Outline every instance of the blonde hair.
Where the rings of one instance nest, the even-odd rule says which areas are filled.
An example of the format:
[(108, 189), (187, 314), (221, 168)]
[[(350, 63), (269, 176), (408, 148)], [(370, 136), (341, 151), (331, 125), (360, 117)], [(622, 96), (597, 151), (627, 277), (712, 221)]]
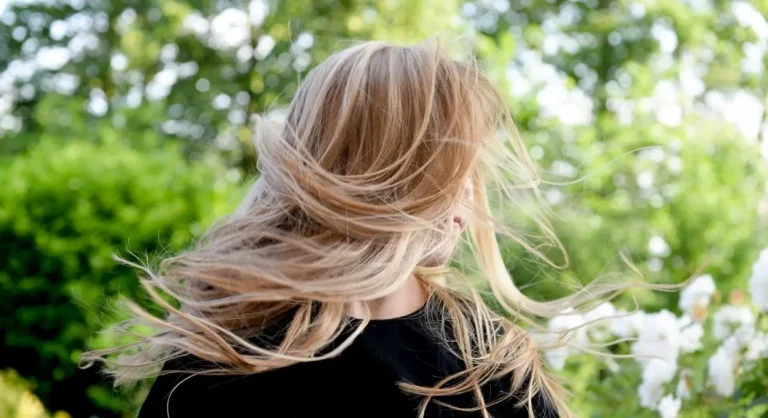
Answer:
[[(536, 247), (528, 244), (525, 235), (491, 214), (490, 204), (535, 201), (539, 177), (514, 126), (503, 97), (470, 59), (463, 62), (450, 59), (434, 40), (405, 47), (379, 42), (364, 42), (333, 54), (304, 79), (280, 129), (265, 120), (257, 124), (256, 144), (261, 174), (238, 211), (211, 228), (191, 251), (163, 260), (157, 271), (137, 265), (147, 274), (141, 282), (153, 300), (170, 314), (163, 320), (130, 303), (135, 322), (151, 326), (155, 333), (127, 346), (88, 353), (84, 359), (106, 361), (119, 384), (151, 375), (154, 366), (187, 353), (229, 368), (201, 372), (246, 374), (330, 358), (348, 347), (370, 321), (367, 315), (347, 337), (343, 330), (351, 326), (346, 311), (349, 303), (377, 299), (398, 289), (414, 272), (427, 285), (451, 328), (453, 343), (467, 370), (447, 377), (434, 388), (401, 383), (402, 389), (424, 397), (420, 413), (434, 397), (473, 392), (478, 410), (488, 417), (487, 406), (513, 396), (533, 414), (533, 399), (539, 392), (565, 417), (570, 416), (561, 387), (543, 370), (537, 345), (514, 321), (521, 318), (550, 317), (627, 287), (600, 282), (563, 299), (547, 302), (532, 301), (519, 291), (503, 263), (496, 234), (505, 235), (542, 258)], [(468, 239), (479, 270), (480, 287), (490, 290), (504, 313), (494, 314), (460, 271), (429, 262), (453, 246), (444, 223), (460, 200), (462, 185), (468, 177), (474, 183)], [(290, 313), (294, 315), (280, 342), (272, 345), (257, 338), (274, 316)], [(490, 380), (508, 378), (512, 387), (505, 399), (484, 399), (480, 388)], [(561, 246), (544, 217), (528, 212), (551, 243)]]

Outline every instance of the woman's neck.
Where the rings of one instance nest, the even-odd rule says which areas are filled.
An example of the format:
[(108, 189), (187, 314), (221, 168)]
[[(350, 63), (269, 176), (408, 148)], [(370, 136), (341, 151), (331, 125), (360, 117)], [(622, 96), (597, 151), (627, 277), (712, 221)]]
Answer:
[(398, 289), (394, 292), (378, 299), (362, 302), (353, 302), (349, 304), (348, 315), (355, 318), (363, 318), (365, 314), (366, 304), (370, 312), (370, 319), (374, 320), (389, 319), (406, 316), (417, 311), (427, 302), (428, 296), (427, 290), (421, 282), (415, 275), (411, 275), (411, 277)]

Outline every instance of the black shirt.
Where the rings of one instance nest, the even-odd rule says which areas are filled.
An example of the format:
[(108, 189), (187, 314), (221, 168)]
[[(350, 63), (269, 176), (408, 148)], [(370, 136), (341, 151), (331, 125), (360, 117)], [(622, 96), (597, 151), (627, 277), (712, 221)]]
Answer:
[[(434, 386), (440, 379), (464, 369), (463, 362), (438, 341), (425, 323), (424, 308), (414, 314), (400, 318), (371, 321), (350, 347), (335, 358), (285, 367), (272, 371), (245, 376), (197, 375), (186, 373), (164, 374), (157, 378), (139, 414), (139, 418), (170, 417), (338, 418), (416, 418), (422, 397), (404, 392), (397, 386), (397, 382), (408, 382), (424, 386)], [(439, 405), (433, 399), (462, 407), (474, 407), (475, 396), (463, 394), (451, 397), (433, 398), (424, 415), (428, 418), (481, 417), (481, 412), (461, 412)], [(494, 418), (528, 417), (527, 409), (514, 407), (519, 398), (513, 397), (488, 409)], [(185, 360), (174, 360), (165, 365), (164, 370), (191, 368), (200, 369), (202, 360), (191, 360), (188, 356)], [(540, 395), (534, 401), (535, 417), (557, 417)], [(487, 403), (502, 396), (504, 383), (500, 381), (483, 388)]]

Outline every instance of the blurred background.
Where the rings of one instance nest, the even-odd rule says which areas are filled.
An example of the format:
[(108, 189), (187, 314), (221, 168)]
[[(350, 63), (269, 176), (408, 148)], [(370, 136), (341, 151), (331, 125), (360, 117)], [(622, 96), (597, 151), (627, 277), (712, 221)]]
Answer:
[[(0, 0), (0, 417), (127, 417), (135, 413), (144, 389), (116, 390), (93, 369), (78, 369), (79, 356), (86, 347), (105, 347), (117, 342), (100, 331), (124, 316), (112, 303), (125, 295), (141, 299), (136, 273), (110, 260), (114, 252), (152, 259), (184, 248), (218, 217), (233, 209), (256, 174), (250, 115), (278, 113), (290, 101), (302, 76), (332, 51), (357, 40), (380, 39), (411, 44), (432, 35), (465, 41), (506, 96), (529, 150), (546, 180), (541, 189), (552, 211), (555, 228), (570, 254), (570, 265), (561, 271), (546, 267), (511, 243), (503, 247), (509, 268), (528, 296), (554, 298), (601, 274), (625, 252), (649, 281), (678, 284), (705, 266), (723, 293), (744, 287), (759, 250), (768, 246), (768, 93), (766, 0), (312, 0)], [(611, 417), (620, 409), (628, 416), (651, 417), (659, 413), (640, 408), (635, 397), (639, 373), (613, 376), (596, 360), (578, 359), (563, 372), (580, 416)], [(640, 294), (642, 309), (679, 311), (676, 293)], [(714, 399), (685, 416), (723, 416)]]

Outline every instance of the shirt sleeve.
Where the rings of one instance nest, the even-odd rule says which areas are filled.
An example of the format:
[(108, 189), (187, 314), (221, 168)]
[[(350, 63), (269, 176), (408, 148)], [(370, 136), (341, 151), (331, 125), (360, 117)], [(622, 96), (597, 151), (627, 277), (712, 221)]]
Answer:
[(247, 410), (255, 405), (281, 405), (285, 407), (295, 393), (295, 389), (303, 376), (302, 369), (295, 369), (290, 367), (268, 372), (245, 375), (231, 374), (202, 374), (196, 371), (221, 369), (222, 366), (190, 356), (168, 361), (150, 389), (149, 393), (140, 410), (138, 418), (216, 417), (241, 416), (243, 409)]

